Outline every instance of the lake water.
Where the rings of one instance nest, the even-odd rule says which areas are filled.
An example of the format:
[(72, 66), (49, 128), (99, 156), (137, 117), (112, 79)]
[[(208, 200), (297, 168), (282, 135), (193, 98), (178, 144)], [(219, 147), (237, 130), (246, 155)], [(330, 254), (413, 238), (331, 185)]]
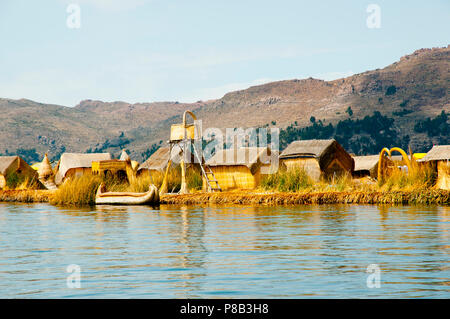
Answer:
[[(101, 207), (80, 210), (54, 207), (46, 204), (0, 204), (0, 298), (306, 298), (407, 298), (411, 297), (450, 298), (450, 207), (431, 207), (348, 205), (273, 207), (227, 207), (161, 206), (158, 210), (147, 207)], [(67, 277), (72, 276), (68, 286), (76, 281), (77, 272), (69, 273), (67, 267), (73, 264), (78, 265), (81, 288), (68, 288)], [(370, 269), (379, 271), (368, 273), (366, 268), (375, 263)]]

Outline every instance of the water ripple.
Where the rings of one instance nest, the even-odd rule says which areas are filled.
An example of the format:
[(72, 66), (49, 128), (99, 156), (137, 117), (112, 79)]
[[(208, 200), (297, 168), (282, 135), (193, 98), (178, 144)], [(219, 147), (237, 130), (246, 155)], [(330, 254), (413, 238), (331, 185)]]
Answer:
[[(44, 204), (0, 204), (0, 297), (7, 298), (305, 298), (450, 298), (450, 209), (446, 207), (428, 207), (349, 205), (304, 206), (292, 207), (220, 207), (162, 206), (158, 209), (147, 207), (103, 207), (96, 209), (72, 209), (58, 208)], [(81, 289), (67, 288), (67, 267), (71, 264), (80, 265)], [(368, 288), (366, 282), (369, 275), (366, 271), (369, 264), (377, 264), (380, 269), (381, 288)]]

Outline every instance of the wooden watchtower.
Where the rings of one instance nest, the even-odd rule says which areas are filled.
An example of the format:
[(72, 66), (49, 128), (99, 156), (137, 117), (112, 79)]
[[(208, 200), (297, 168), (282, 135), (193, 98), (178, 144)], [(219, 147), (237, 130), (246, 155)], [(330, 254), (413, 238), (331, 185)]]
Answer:
[[(192, 147), (193, 155), (200, 165), (201, 171), (207, 182), (208, 191), (222, 191), (211, 169), (206, 165), (203, 156), (202, 149), (198, 150), (195, 145), (195, 142), (201, 140), (202, 136), (201, 128), (195, 123), (196, 117), (191, 111), (186, 110), (183, 115), (183, 124), (175, 124), (171, 126), (169, 145), (169, 159), (164, 178), (160, 190), (160, 194), (167, 193), (168, 189), (167, 181), (172, 160), (171, 156), (173, 148), (178, 146), (181, 150), (181, 159), (180, 163), (181, 169), (181, 187), (179, 193), (181, 194), (185, 194), (189, 192), (186, 181), (186, 162), (187, 156), (191, 151), (191, 145)], [(187, 113), (191, 116), (194, 121), (194, 124), (187, 124)]]

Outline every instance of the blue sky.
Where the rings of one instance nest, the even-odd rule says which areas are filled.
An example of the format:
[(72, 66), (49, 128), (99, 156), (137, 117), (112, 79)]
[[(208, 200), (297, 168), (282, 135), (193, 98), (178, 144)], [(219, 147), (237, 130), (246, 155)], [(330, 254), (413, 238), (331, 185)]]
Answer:
[[(44, 0), (40, 1), (0, 0), (0, 98), (26, 98), (41, 102), (73, 106), (83, 99), (135, 102), (170, 101), (191, 102), (221, 97), (227, 92), (277, 80), (312, 77), (330, 80), (386, 66), (419, 48), (448, 46), (450, 40), (450, 0), (412, 1), (391, 0), (387, 1), (340, 1), (188, 0)], [(381, 28), (368, 28), (366, 22), (369, 15), (366, 11), (368, 4), (376, 4), (380, 7)], [(81, 28), (69, 28), (66, 22), (70, 14), (66, 10), (71, 3), (79, 5)]]

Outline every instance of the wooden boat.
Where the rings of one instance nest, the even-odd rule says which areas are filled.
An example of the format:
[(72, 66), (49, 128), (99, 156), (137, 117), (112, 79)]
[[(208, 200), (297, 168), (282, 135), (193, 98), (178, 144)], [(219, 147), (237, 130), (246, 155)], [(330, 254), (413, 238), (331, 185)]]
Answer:
[(122, 192), (106, 192), (105, 185), (101, 184), (98, 189), (96, 195), (95, 202), (98, 206), (99, 204), (118, 205), (142, 205), (146, 204), (150, 205), (153, 204), (159, 204), (159, 194), (158, 190), (156, 186), (152, 184), (149, 187), (149, 191), (144, 193)]

